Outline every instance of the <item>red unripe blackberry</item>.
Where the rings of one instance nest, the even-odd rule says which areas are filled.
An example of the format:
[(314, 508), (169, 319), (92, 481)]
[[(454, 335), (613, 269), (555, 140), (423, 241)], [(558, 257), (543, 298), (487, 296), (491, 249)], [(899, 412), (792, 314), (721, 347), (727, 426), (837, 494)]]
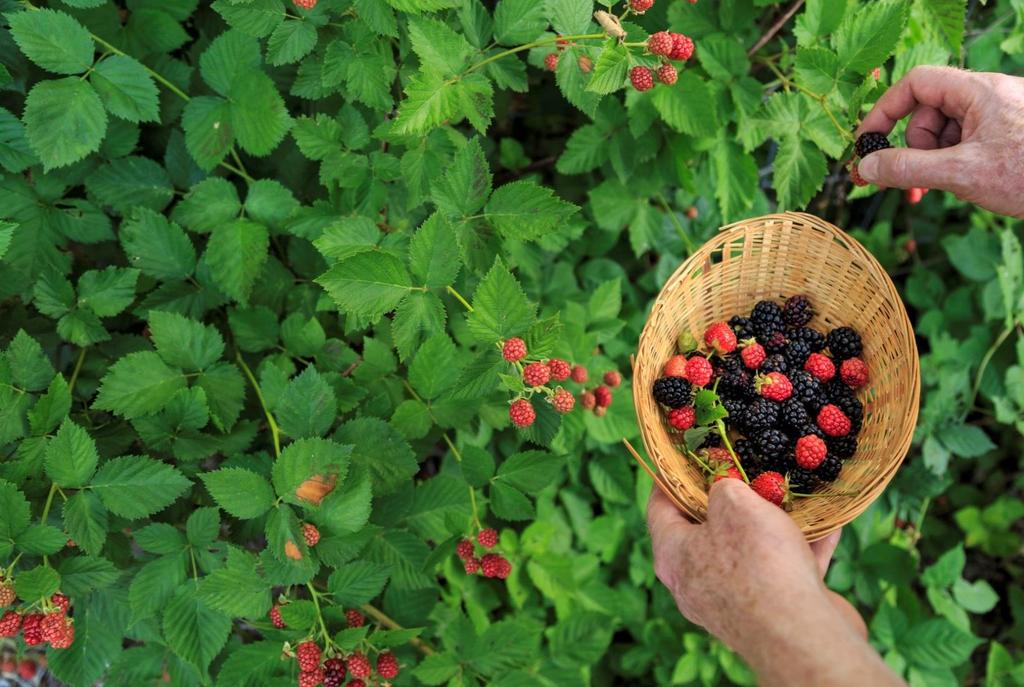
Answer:
[(591, 410), (595, 408), (596, 404), (596, 398), (595, 394), (589, 391), (584, 391), (580, 396), (581, 405), (587, 410)]
[(558, 53), (550, 53), (545, 56), (544, 60), (545, 68), (549, 71), (554, 72), (557, 68), (559, 56)]
[(817, 426), (830, 437), (839, 437), (847, 435), (851, 429), (851, 420), (844, 414), (840, 408), (832, 404), (827, 404), (821, 408), (817, 416)]
[(549, 380), (551, 376), (551, 372), (548, 366), (540, 362), (536, 362), (526, 365), (523, 371), (523, 380), (527, 387), (539, 387), (545, 385)]
[(521, 398), (516, 400), (510, 405), (509, 416), (512, 423), (516, 426), (522, 428), (528, 427), (533, 424), (536, 418), (536, 414), (533, 407), (527, 399)]
[(370, 676), (371, 672), (371, 665), (369, 659), (362, 653), (357, 651), (351, 654), (347, 659), (347, 667), (349, 674), (356, 678), (366, 678)]
[(476, 573), (480, 570), (481, 562), (479, 558), (474, 557), (470, 557), (463, 561), (464, 567), (465, 572), (471, 575)]
[(547, 363), (550, 373), (551, 378), (557, 381), (564, 381), (570, 377), (572, 370), (571, 366), (566, 361), (552, 357)]
[(729, 353), (736, 349), (737, 345), (737, 338), (731, 327), (725, 321), (722, 321), (711, 324), (704, 333), (704, 341), (707, 346), (711, 348), (720, 355), (724, 355)]
[(325, 674), (324, 670), (319, 667), (310, 671), (301, 671), (299, 675), (298, 682), (299, 687), (315, 687), (322, 684), (324, 682)]
[(572, 367), (571, 377), (574, 382), (581, 383), (585, 383), (588, 379), (589, 375), (588, 374), (587, 368), (581, 365), (576, 365)]
[(27, 659), (23, 659), (18, 666), (18, 675), (24, 679), (30, 680), (35, 677), (37, 670), (37, 665), (33, 660)]
[(912, 187), (905, 190), (905, 196), (908, 203), (914, 205), (920, 202), (929, 189), (921, 187)]
[(677, 82), (678, 76), (677, 68), (670, 64), (664, 64), (656, 70), (659, 81), (667, 85), (673, 85)]
[(686, 430), (691, 428), (695, 423), (695, 409), (691, 406), (685, 406), (683, 407), (671, 410), (668, 416), (668, 422), (674, 429), (681, 430)]
[(65, 614), (70, 610), (70, 598), (60, 592), (52, 594), (50, 601), (61, 610)]
[(642, 92), (649, 90), (654, 86), (653, 76), (651, 70), (646, 67), (641, 66), (637, 66), (630, 69), (629, 77), (632, 85), (637, 91)]
[(10, 657), (0, 661), (0, 673), (14, 673), (17, 669), (17, 665)]
[(493, 548), (498, 542), (498, 534), (496, 530), (492, 528), (484, 528), (477, 535), (477, 540), (480, 545), (488, 549)]
[(399, 667), (396, 657), (390, 652), (384, 652), (378, 655), (376, 665), (376, 669), (379, 676), (385, 679), (392, 679), (399, 674)]
[(284, 629), (286, 625), (281, 615), (279, 605), (274, 605), (269, 614), (271, 620), (274, 627), (278, 629)]
[(607, 407), (603, 406), (598, 406), (594, 408), (593, 412), (596, 417), (603, 417), (607, 412)]
[(733, 459), (728, 450), (722, 447), (709, 447), (701, 450), (708, 463), (712, 465), (734, 465)]
[(527, 354), (526, 344), (521, 338), (513, 337), (505, 341), (503, 345), (503, 358), (509, 362), (516, 362), (524, 358)]
[(660, 31), (650, 36), (647, 42), (647, 48), (651, 53), (656, 55), (667, 56), (672, 52), (674, 45), (672, 34), (666, 31)]
[(786, 493), (785, 478), (779, 472), (769, 471), (759, 475), (751, 482), (751, 486), (754, 491), (763, 498), (777, 505), (781, 506), (785, 499)]
[(573, 394), (567, 390), (561, 388), (556, 391), (551, 400), (551, 402), (556, 411), (563, 414), (571, 412), (575, 404), (575, 398)]
[(25, 642), (29, 647), (43, 643), (43, 639), (41, 625), (43, 619), (43, 615), (38, 613), (24, 615), (22, 628), (23, 638)]
[(686, 363), (685, 370), (685, 378), (693, 385), (697, 387), (704, 387), (711, 381), (713, 374), (713, 369), (709, 360), (703, 356), (696, 355), (689, 358)]
[(612, 399), (612, 392), (607, 387), (602, 385), (596, 388), (594, 392), (597, 407), (605, 408), (611, 405)]
[(581, 55), (578, 59), (578, 66), (580, 70), (584, 73), (590, 73), (593, 68), (593, 63), (590, 57), (585, 55)]
[(474, 556), (475, 552), (473, 544), (469, 539), (462, 539), (457, 545), (456, 550), (457, 556), (464, 561)]
[(828, 357), (819, 353), (811, 353), (804, 365), (804, 370), (808, 372), (821, 382), (828, 382), (835, 374), (835, 366), (832, 360)]
[(320, 539), (320, 533), (318, 529), (315, 525), (306, 522), (303, 526), (303, 536), (306, 544), (311, 547), (316, 545)]
[(669, 59), (680, 61), (686, 61), (691, 57), (694, 51), (694, 44), (691, 38), (683, 34), (677, 33), (673, 33), (673, 39), (674, 43), (672, 52), (668, 55)]
[(741, 351), (741, 358), (745, 366), (749, 369), (758, 369), (765, 359), (767, 355), (762, 345), (755, 341), (745, 346)]
[(44, 615), (40, 625), (41, 634), (44, 642), (52, 643), (63, 635), (65, 625), (66, 617), (61, 611), (55, 611)]
[(686, 374), (687, 356), (679, 354), (673, 356), (668, 360), (663, 368), (662, 376), (667, 377), (680, 377), (685, 378)]
[(796, 463), (801, 467), (810, 470), (818, 468), (825, 459), (827, 455), (827, 446), (822, 438), (812, 434), (800, 437), (796, 442), (795, 457)]
[(859, 136), (855, 144), (855, 149), (858, 156), (862, 158), (873, 152), (891, 147), (890, 143), (885, 135), (879, 132), (865, 132)]
[(319, 667), (321, 655), (320, 647), (314, 641), (306, 641), (299, 644), (296, 649), (296, 657), (301, 671), (306, 672), (315, 670)]
[(62, 615), (63, 623), (61, 628), (50, 641), (51, 646), (55, 649), (67, 649), (73, 644), (75, 636), (74, 626), (69, 618)]
[(614, 388), (618, 386), (621, 382), (621, 374), (617, 371), (609, 371), (604, 374), (603, 378), (604, 384), (610, 388)]
[(859, 173), (858, 165), (855, 163), (850, 163), (849, 168), (849, 173), (851, 181), (855, 186), (860, 187), (866, 186), (869, 184)]
[(502, 569), (501, 561), (506, 560), (500, 554), (490, 553), (483, 556), (481, 560), (481, 569), (484, 576), (490, 578), (497, 578)]
[(292, 0), (294, 5), (302, 9), (308, 10), (312, 10), (316, 5), (318, 0)]
[(840, 375), (844, 383), (853, 388), (858, 388), (867, 384), (869, 377), (868, 368), (862, 359), (854, 357), (841, 362)]
[(755, 387), (759, 394), (765, 398), (778, 402), (784, 401), (792, 396), (793, 390), (791, 382), (783, 373), (777, 372), (771, 372), (766, 375), (760, 376), (755, 380)]
[(692, 220), (696, 219), (699, 215), (699, 209), (695, 206), (691, 205), (685, 210), (685, 214), (688, 218)]
[(630, 0), (630, 7), (633, 12), (638, 13), (643, 13), (650, 9), (654, 5), (654, 0)]
[(10, 581), (0, 582), (0, 608), (12, 605), (16, 600), (16, 594), (13, 586)]
[(365, 618), (362, 613), (354, 609), (351, 609), (345, 612), (347, 626), (350, 628), (355, 628), (362, 627), (365, 623)]
[(22, 616), (18, 613), (14, 611), (7, 611), (0, 619), (0, 637), (10, 638), (16, 636), (21, 627), (22, 621)]

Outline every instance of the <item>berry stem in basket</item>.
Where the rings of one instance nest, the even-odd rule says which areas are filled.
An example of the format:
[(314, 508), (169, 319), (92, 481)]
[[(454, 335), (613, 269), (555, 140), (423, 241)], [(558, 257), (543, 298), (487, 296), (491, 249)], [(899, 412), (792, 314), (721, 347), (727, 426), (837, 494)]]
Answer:
[(732, 458), (744, 481), (749, 484), (750, 481), (728, 437), (723, 420), (717, 420), (715, 424), (718, 432), (723, 441), (724, 445)]

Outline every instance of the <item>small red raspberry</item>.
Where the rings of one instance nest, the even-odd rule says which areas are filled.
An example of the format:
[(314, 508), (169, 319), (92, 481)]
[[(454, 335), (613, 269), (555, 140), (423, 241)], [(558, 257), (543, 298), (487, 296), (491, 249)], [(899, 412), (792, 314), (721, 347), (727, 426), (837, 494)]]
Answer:
[(546, 70), (553, 72), (556, 71), (559, 57), (558, 53), (550, 53), (545, 56), (544, 61), (545, 66)]
[(647, 50), (653, 54), (667, 56), (673, 51), (674, 45), (672, 34), (666, 31), (660, 31), (650, 36), (647, 42)]
[(9, 581), (0, 582), (0, 608), (12, 605), (16, 600), (16, 594), (13, 586)]
[(804, 370), (808, 372), (817, 379), (822, 382), (826, 382), (833, 378), (835, 374), (835, 366), (831, 358), (823, 354), (815, 352), (810, 354), (804, 366)]
[(18, 672), (19, 676), (26, 680), (30, 680), (35, 677), (37, 670), (37, 665), (33, 660), (25, 659), (18, 664)]
[(43, 643), (43, 639), (41, 625), (43, 619), (43, 615), (38, 613), (24, 615), (22, 629), (24, 642), (29, 646), (34, 646)]
[(861, 187), (866, 186), (870, 183), (863, 179), (859, 173), (858, 165), (855, 163), (851, 163), (849, 167), (849, 171), (851, 182), (856, 186)]
[(603, 406), (596, 406), (593, 411), (594, 415), (598, 417), (603, 417), (607, 412), (607, 407)]
[(487, 549), (493, 548), (498, 542), (498, 534), (496, 530), (492, 528), (484, 528), (477, 535), (477, 542), (483, 547)]
[(680, 408), (674, 409), (668, 414), (668, 422), (674, 429), (681, 430), (686, 430), (692, 428), (695, 422), (695, 409), (691, 406), (685, 406)]
[(606, 408), (612, 403), (612, 393), (608, 387), (601, 385), (594, 390), (595, 398), (597, 407)]
[(691, 205), (686, 209), (685, 213), (688, 218), (692, 220), (696, 219), (699, 215), (699, 209), (695, 206)]
[(779, 372), (771, 372), (766, 375), (759, 375), (755, 381), (755, 388), (760, 395), (770, 400), (780, 402), (784, 401), (792, 396), (792, 385), (787, 376)]
[(705, 332), (704, 337), (705, 344), (721, 356), (729, 353), (736, 349), (737, 345), (737, 340), (735, 334), (726, 321), (720, 321), (709, 326)]
[(819, 412), (817, 416), (817, 426), (828, 435), (832, 437), (839, 437), (847, 435), (851, 429), (851, 422), (848, 417), (844, 414), (840, 408), (832, 404), (826, 404)]
[(77, 543), (72, 539), (67, 539), (66, 544), (65, 544), (67, 548), (77, 548)]
[(643, 13), (650, 9), (654, 5), (654, 0), (630, 0), (630, 7), (633, 12), (638, 13)]
[(496, 578), (500, 566), (499, 562), (503, 557), (498, 554), (490, 553), (492, 554), (485, 554), (481, 560), (481, 565), (482, 573), (485, 577), (492, 578)]
[(0, 619), (0, 637), (4, 637), (8, 638), (16, 636), (21, 627), (22, 622), (22, 618), (20, 614), (14, 611), (6, 611)]
[(531, 426), (537, 417), (533, 407), (527, 399), (521, 398), (516, 400), (510, 405), (509, 416), (512, 423), (518, 427), (523, 428)]
[(703, 356), (696, 355), (689, 358), (686, 363), (685, 373), (685, 378), (693, 385), (699, 387), (704, 387), (711, 381), (713, 374), (713, 369), (709, 360)]
[(880, 68), (876, 67), (872, 69), (871, 74), (872, 78), (876, 80), (880, 79), (881, 75)]
[(585, 55), (581, 55), (578, 59), (578, 66), (581, 72), (588, 74), (593, 70), (593, 63), (590, 57)]
[(513, 337), (505, 341), (503, 345), (503, 358), (509, 362), (516, 362), (524, 358), (527, 354), (527, 350), (525, 342), (521, 338)]
[(572, 372), (572, 368), (566, 361), (556, 358), (552, 358), (547, 363), (550, 372), (551, 378), (559, 382), (564, 381), (569, 378)]
[(551, 402), (556, 411), (563, 414), (571, 412), (575, 404), (575, 396), (567, 390), (561, 388), (556, 391), (551, 400)]
[(370, 676), (371, 672), (371, 665), (369, 659), (362, 653), (357, 651), (351, 654), (347, 659), (347, 666), (349, 674), (356, 678), (366, 678)]
[(687, 359), (685, 355), (674, 355), (665, 365), (663, 368), (662, 376), (667, 377), (686, 377), (686, 373)]
[(462, 539), (458, 544), (456, 548), (457, 556), (464, 561), (473, 557), (475, 553), (474, 547), (472, 541), (468, 539)]
[(278, 605), (274, 605), (269, 614), (271, 620), (274, 627), (278, 629), (285, 629), (286, 625), (281, 615), (280, 608)]
[(55, 611), (45, 615), (40, 624), (41, 635), (44, 642), (52, 643), (63, 635), (66, 617), (61, 611)]
[(766, 358), (766, 353), (762, 345), (753, 340), (741, 350), (741, 358), (745, 366), (749, 369), (758, 369)]
[(733, 465), (733, 459), (728, 450), (722, 447), (711, 447), (702, 450), (707, 462), (712, 465)]
[(584, 391), (580, 396), (581, 405), (587, 410), (591, 410), (595, 408), (596, 404), (596, 397), (594, 393), (590, 391)]
[(479, 558), (471, 557), (464, 560), (464, 569), (466, 573), (471, 575), (476, 573), (480, 570), (481, 562)]
[(637, 66), (630, 69), (629, 77), (632, 85), (637, 91), (642, 92), (649, 90), (654, 86), (653, 76), (651, 70), (646, 67), (641, 66)]
[(618, 386), (621, 382), (621, 374), (617, 371), (609, 371), (604, 374), (603, 378), (604, 384), (610, 388), (614, 388)]
[(357, 628), (362, 627), (365, 623), (365, 618), (362, 613), (354, 609), (351, 609), (345, 612), (347, 626), (350, 628)]
[(692, 55), (694, 51), (694, 44), (691, 38), (683, 34), (678, 33), (674, 33), (673, 38), (674, 44), (672, 52), (668, 56), (670, 60), (684, 61), (688, 60)]
[(301, 671), (299, 675), (298, 682), (299, 687), (315, 687), (324, 683), (325, 671), (319, 667), (310, 671)]
[(549, 380), (551, 376), (551, 372), (548, 366), (543, 363), (537, 362), (526, 365), (523, 371), (523, 378), (524, 382), (527, 387), (537, 387), (544, 386)]
[(751, 487), (758, 495), (776, 505), (781, 506), (785, 500), (787, 490), (786, 481), (782, 474), (773, 471), (769, 471), (760, 474), (752, 480)]
[(569, 46), (569, 40), (564, 38), (560, 36), (556, 36), (556, 46), (559, 51), (564, 50), (565, 47)]
[(714, 482), (729, 478), (738, 479), (742, 480), (742, 476), (738, 468), (734, 466), (729, 466), (723, 471), (716, 471), (714, 478)]
[(319, 541), (321, 536), (318, 528), (314, 525), (306, 522), (303, 526), (303, 536), (306, 544), (311, 547), (316, 545)]
[(399, 673), (399, 666), (396, 658), (392, 652), (384, 652), (378, 655), (376, 665), (376, 670), (379, 676), (385, 679), (394, 679)]
[(850, 358), (841, 362), (840, 373), (842, 381), (851, 387), (858, 388), (863, 386), (869, 382), (869, 374), (867, 365), (861, 358)]
[(302, 9), (308, 10), (312, 10), (316, 5), (318, 0), (292, 0), (294, 5)]
[(795, 455), (795, 459), (798, 465), (809, 470), (813, 470), (819, 467), (825, 459), (827, 455), (827, 447), (823, 439), (816, 435), (810, 434), (799, 438), (796, 443)]
[(50, 601), (61, 610), (65, 614), (70, 610), (70, 598), (59, 592), (52, 595)]
[(572, 380), (577, 383), (584, 383), (588, 380), (589, 376), (587, 368), (581, 365), (574, 365), (572, 369), (571, 376)]
[(656, 70), (659, 81), (670, 86), (676, 84), (678, 77), (678, 73), (677, 68), (670, 64), (664, 64)]
[(296, 649), (296, 656), (301, 671), (306, 672), (314, 671), (319, 667), (321, 656), (321, 651), (319, 646), (313, 641), (306, 641), (299, 644)]

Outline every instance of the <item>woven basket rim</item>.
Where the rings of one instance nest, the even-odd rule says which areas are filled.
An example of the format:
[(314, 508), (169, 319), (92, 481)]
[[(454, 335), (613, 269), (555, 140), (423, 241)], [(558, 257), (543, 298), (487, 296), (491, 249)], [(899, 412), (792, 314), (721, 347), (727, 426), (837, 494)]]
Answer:
[(867, 509), (883, 491), (903, 461), (910, 447), (918, 417), (920, 396), (920, 371), (917, 346), (912, 323), (896, 288), (888, 274), (875, 257), (854, 238), (834, 225), (807, 212), (773, 213), (729, 223), (679, 265), (665, 283), (651, 306), (638, 342), (638, 353), (633, 359), (633, 398), (644, 448), (654, 466), (649, 466), (627, 441), (628, 450), (655, 482), (688, 517), (698, 522), (703, 521), (707, 503), (706, 490), (702, 490), (702, 502), (676, 489), (660, 467), (667, 457), (677, 461), (683, 458), (675, 447), (671, 446), (672, 456), (665, 456), (663, 437), (652, 437), (648, 426), (662, 427), (660, 413), (656, 423), (645, 422), (650, 413), (649, 389), (637, 382), (638, 372), (647, 365), (660, 366), (664, 361), (645, 360), (645, 352), (651, 347), (645, 345), (651, 337), (662, 337), (662, 333), (653, 331), (652, 322), (673, 295), (678, 295), (677, 287), (684, 278), (699, 269), (710, 271), (712, 253), (746, 235), (750, 229), (772, 231), (772, 227), (795, 226), (807, 227), (830, 236), (849, 252), (849, 264), (859, 263), (884, 290), (881, 298), (895, 313), (892, 330), (902, 343), (905, 358), (911, 360), (908, 396), (901, 404), (906, 411), (898, 440), (888, 446), (889, 457), (868, 481), (858, 485), (855, 494), (822, 496), (836, 506), (836, 512), (814, 527), (801, 527), (808, 541), (818, 540), (847, 524)]

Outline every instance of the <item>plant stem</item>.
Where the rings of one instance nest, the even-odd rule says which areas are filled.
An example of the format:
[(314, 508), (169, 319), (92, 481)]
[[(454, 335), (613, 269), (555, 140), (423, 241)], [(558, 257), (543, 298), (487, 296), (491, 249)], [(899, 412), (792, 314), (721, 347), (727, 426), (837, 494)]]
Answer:
[(81, 347), (68, 384), (69, 391), (69, 395), (72, 395), (84, 361), (87, 349), (87, 347)]
[(716, 427), (722, 439), (724, 444), (745, 482), (749, 484), (750, 481), (744, 469), (738, 456), (735, 452), (733, 448), (726, 432), (724, 422), (721, 420), (716, 420)]
[[(477, 529), (483, 529), (478, 514), (478, 510), (474, 486), (467, 485), (471, 502), (472, 516), (473, 522)], [(442, 435), (449, 448), (457, 461), (461, 464), (463, 459), (462, 454), (446, 432)]]
[(796, 0), (790, 7), (762, 36), (747, 52), (748, 57), (752, 56), (772, 39), (785, 24), (798, 10), (804, 4), (804, 0)]
[(970, 399), (966, 404), (963, 415), (965, 418), (969, 410), (975, 403), (979, 391), (983, 376), (993, 356), (1017, 326), (1017, 322), (1013, 322), (1005, 328), (986, 352), (978, 368), (972, 388)]
[(789, 89), (790, 87), (794, 88), (808, 97), (816, 101), (832, 122), (842, 138), (850, 144), (854, 141), (853, 135), (844, 127), (839, 122), (828, 106), (825, 95), (819, 94), (806, 88), (795, 82), (788, 77), (773, 63), (767, 60), (762, 61), (780, 80), (784, 88)]
[[(51, 483), (51, 485), (40, 520), (41, 524), (45, 525), (47, 520), (54, 496), (57, 490), (57, 487), (56, 483)], [(44, 555), (43, 558), (43, 562), (44, 566), (48, 566), (48, 556)]]
[(456, 298), (470, 313), (474, 312), (473, 307), (469, 303), (455, 288), (450, 285), (446, 286), (446, 290)]
[(312, 585), (311, 583), (306, 583), (307, 588), (309, 591), (316, 610), (317, 616), (321, 631), (326, 643), (333, 644), (333, 642), (327, 629), (325, 621), (324, 621), (319, 602), (319, 594)]
[(686, 233), (682, 224), (679, 220), (676, 214), (669, 206), (666, 200), (659, 192), (655, 197), (664, 210), (669, 216), (675, 225), (678, 234), (683, 242), (688, 254), (695, 252), (695, 247)]
[(481, 68), (487, 64), (498, 60), (510, 55), (537, 47), (553, 44), (557, 41), (564, 41), (594, 39), (603, 39), (607, 37), (605, 33), (598, 33), (596, 34), (586, 34), (563, 36), (542, 39), (518, 46), (495, 54), (469, 67), (464, 74), (469, 74)]
[(268, 407), (259, 384), (251, 370), (242, 357), (240, 352), (236, 351), (236, 360), (242, 368), (249, 380), (255, 392), (259, 402), (268, 422), (268, 425), (271, 432), (275, 454), (275, 459), (281, 456), (280, 438), (280, 430), (275, 420)]
[[(393, 630), (405, 629), (395, 621), (378, 609), (369, 603), (362, 605), (363, 611), (382, 625)], [(417, 637), (410, 638), (410, 643), (425, 655), (432, 655), (436, 652), (430, 645)]]

